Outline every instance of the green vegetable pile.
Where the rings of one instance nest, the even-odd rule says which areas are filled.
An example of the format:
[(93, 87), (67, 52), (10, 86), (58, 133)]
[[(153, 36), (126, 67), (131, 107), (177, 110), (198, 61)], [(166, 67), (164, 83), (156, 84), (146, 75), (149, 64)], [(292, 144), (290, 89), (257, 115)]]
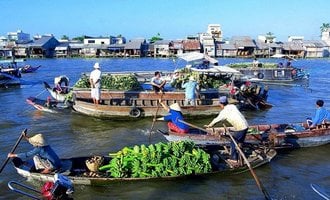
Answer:
[[(131, 74), (121, 75), (117, 75), (105, 74), (107, 75), (102, 75), (101, 80), (101, 88), (103, 89), (116, 90), (141, 90), (142, 88), (140, 84), (135, 76)], [(79, 88), (90, 88), (89, 77), (85, 75), (84, 75), (75, 83), (74, 87)]]
[(137, 146), (136, 144), (133, 148), (126, 147), (116, 153), (111, 153), (109, 154), (113, 159), (106, 165), (99, 168), (99, 170), (108, 172), (112, 177), (119, 178), (139, 178), (152, 177), (173, 176), (206, 173), (211, 171), (210, 156), (204, 150), (197, 148), (193, 142), (183, 141), (175, 142), (152, 144), (148, 146), (144, 145)]

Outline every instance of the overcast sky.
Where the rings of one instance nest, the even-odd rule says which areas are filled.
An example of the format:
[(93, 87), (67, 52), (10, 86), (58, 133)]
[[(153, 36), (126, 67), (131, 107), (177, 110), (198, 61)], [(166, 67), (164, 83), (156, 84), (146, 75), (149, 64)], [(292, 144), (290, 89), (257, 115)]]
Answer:
[(278, 41), (286, 41), (289, 35), (304, 36), (306, 40), (315, 39), (320, 39), (320, 26), (324, 23), (330, 23), (330, 5), (329, 0), (102, 0), (90, 1), (66, 0), (0, 0), (1, 13), (0, 36), (6, 36), (8, 32), (13, 32), (21, 30), (32, 35), (53, 33), (59, 40), (64, 34), (71, 38), (84, 35), (93, 36), (116, 36), (120, 34), (128, 39), (139, 38), (150, 38), (158, 33), (165, 39), (182, 39), (189, 35), (194, 35), (201, 32), (206, 32), (208, 24), (220, 24), (222, 29), (224, 38), (229, 38), (233, 36), (249, 36), (253, 38), (271, 32), (276, 36)]

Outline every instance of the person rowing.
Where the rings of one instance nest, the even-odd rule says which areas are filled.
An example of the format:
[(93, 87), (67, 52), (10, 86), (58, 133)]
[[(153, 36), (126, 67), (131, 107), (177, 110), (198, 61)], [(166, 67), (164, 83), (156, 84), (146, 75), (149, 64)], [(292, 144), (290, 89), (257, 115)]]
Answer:
[[(229, 104), (226, 96), (221, 96), (219, 99), (220, 107), (222, 110), (220, 111), (218, 116), (211, 121), (208, 125), (203, 126), (209, 128), (213, 126), (217, 123), (221, 121), (227, 120), (233, 127), (234, 128), (232, 135), (235, 140), (239, 143), (243, 143), (248, 130), (248, 122), (235, 105)], [(228, 161), (234, 164), (238, 164), (238, 154), (236, 149), (235, 144), (232, 140), (230, 144), (231, 150), (231, 158), (226, 161)]]

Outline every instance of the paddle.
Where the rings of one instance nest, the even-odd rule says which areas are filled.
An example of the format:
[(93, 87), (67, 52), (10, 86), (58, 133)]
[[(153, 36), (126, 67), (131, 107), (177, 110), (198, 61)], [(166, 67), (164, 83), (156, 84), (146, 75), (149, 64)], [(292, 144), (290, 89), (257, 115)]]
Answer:
[[(154, 126), (157, 116), (160, 106), (159, 107), (160, 103), (158, 100), (157, 102), (157, 107), (153, 120), (150, 130), (149, 135), (149, 145), (151, 142), (151, 134), (153, 130)], [(163, 95), (163, 92), (160, 99), (161, 102)]]
[(178, 121), (185, 124), (189, 126), (200, 130), (206, 132), (210, 132), (210, 131), (205, 129), (192, 124), (182, 120), (178, 119)]
[[(13, 148), (12, 149), (10, 153), (14, 153), (14, 152), (16, 149), (18, 145), (26, 133), (27, 129), (24, 129), (20, 135), (20, 136), (17, 141)], [(10, 158), (8, 156), (7, 158), (3, 164), (0, 170), (0, 174), (8, 162)]]
[(231, 139), (235, 145), (237, 149), (243, 158), (249, 169), (256, 182), (258, 187), (263, 193), (265, 197), (265, 199), (270, 200), (271, 198), (266, 190), (260, 181), (252, 168), (250, 163), (241, 149), (238, 145), (236, 141), (231, 134), (227, 129), (226, 125), (224, 123), (224, 127), (227, 134)]

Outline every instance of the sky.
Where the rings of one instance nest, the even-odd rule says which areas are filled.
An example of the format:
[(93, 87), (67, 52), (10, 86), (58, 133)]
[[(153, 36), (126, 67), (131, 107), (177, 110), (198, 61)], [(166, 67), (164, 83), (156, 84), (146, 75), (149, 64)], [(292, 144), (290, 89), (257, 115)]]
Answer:
[(269, 32), (273, 33), (279, 41), (287, 41), (288, 36), (303, 36), (307, 40), (320, 39), (320, 28), (323, 23), (330, 23), (330, 5), (329, 0), (96, 0), (92, 1), (76, 0), (0, 0), (0, 36), (6, 36), (8, 32), (14, 32), (20, 30), (33, 36), (37, 34), (52, 34), (59, 40), (64, 34), (70, 38), (86, 35), (95, 37), (102, 36), (116, 36), (120, 34), (128, 39), (142, 38), (149, 39), (159, 33), (163, 39), (183, 39), (190, 35), (195, 35), (202, 32), (206, 32), (208, 24), (220, 24), (225, 39), (234, 36), (249, 36), (256, 39), (258, 35), (264, 35)]

